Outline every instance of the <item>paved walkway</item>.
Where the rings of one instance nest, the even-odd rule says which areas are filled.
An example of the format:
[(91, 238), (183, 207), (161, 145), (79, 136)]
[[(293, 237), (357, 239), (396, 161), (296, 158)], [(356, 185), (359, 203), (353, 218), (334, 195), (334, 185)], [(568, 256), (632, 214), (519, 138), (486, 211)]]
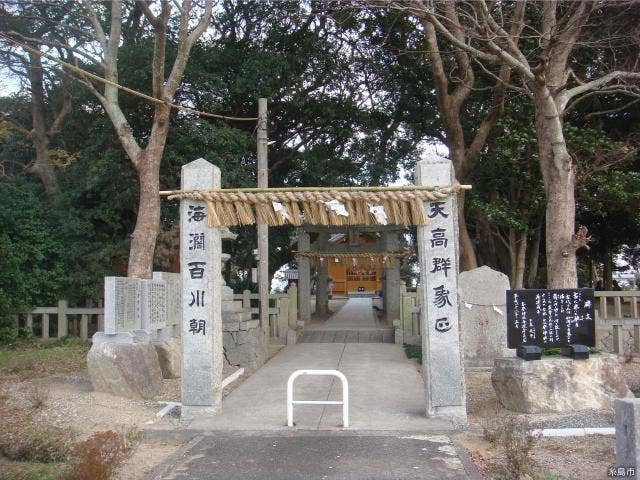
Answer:
[(318, 343), (394, 343), (394, 329), (383, 322), (379, 321), (375, 313), (371, 298), (355, 297), (357, 298), (349, 298), (347, 302), (342, 308), (323, 323), (305, 326), (303, 342)]
[(455, 446), (448, 437), (439, 435), (348, 435), (325, 433), (298, 433), (285, 435), (259, 433), (232, 434), (224, 433), (196, 438), (182, 451), (168, 461), (160, 475), (153, 477), (165, 480), (189, 479), (194, 480), (304, 480), (308, 479), (355, 480), (465, 480), (480, 478), (463, 451)]
[[(207, 430), (273, 430), (286, 429), (286, 386), (289, 375), (299, 369), (338, 369), (348, 378), (350, 391), (350, 430), (441, 431), (452, 429), (451, 423), (445, 420), (426, 418), (423, 391), (423, 381), (414, 364), (407, 359), (402, 348), (393, 344), (329, 343), (304, 343), (287, 347), (240, 385), (224, 399), (221, 413), (213, 418), (193, 422), (189, 428)], [(294, 419), (297, 428), (314, 430), (341, 429), (341, 406), (301, 405), (294, 408)], [(301, 400), (341, 400), (341, 382), (333, 377), (303, 376), (296, 380), (294, 398)]]
[[(448, 435), (454, 427), (447, 420), (426, 418), (422, 378), (413, 362), (409, 361), (399, 345), (384, 343), (301, 343), (284, 349), (229, 394), (223, 401), (221, 413), (215, 417), (191, 422), (186, 430), (201, 433), (162, 465), (152, 478), (162, 480), (194, 479), (223, 480), (282, 480), (315, 479), (348, 480), (463, 480), (480, 478), (463, 450), (456, 446)], [(294, 408), (294, 428), (286, 427), (286, 384), (291, 373), (299, 369), (337, 369), (347, 377), (350, 390), (350, 428), (342, 429), (342, 407), (334, 405), (299, 405)], [(327, 322), (320, 331), (362, 331), (379, 327), (369, 299), (349, 299), (345, 307)], [(294, 398), (300, 400), (341, 400), (341, 382), (333, 377), (302, 376), (295, 381)]]

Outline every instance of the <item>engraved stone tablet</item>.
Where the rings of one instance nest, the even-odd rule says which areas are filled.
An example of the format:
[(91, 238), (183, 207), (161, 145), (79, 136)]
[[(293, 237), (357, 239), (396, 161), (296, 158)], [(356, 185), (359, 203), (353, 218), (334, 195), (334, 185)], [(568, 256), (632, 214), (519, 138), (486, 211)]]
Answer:
[(166, 286), (163, 280), (141, 280), (141, 328), (152, 334), (156, 333), (159, 330), (165, 328), (167, 316), (166, 299)]
[(509, 348), (516, 348), (522, 345), (532, 345), (549, 348), (567, 346), (571, 344), (590, 346), (595, 346), (595, 332), (594, 289), (523, 289), (521, 290), (508, 290), (506, 294), (507, 304), (507, 342)]
[(141, 280), (136, 278), (120, 277), (105, 277), (105, 287), (104, 296), (105, 300), (104, 331), (105, 334), (114, 334), (122, 332), (128, 332), (141, 328), (141, 313), (140, 308)]

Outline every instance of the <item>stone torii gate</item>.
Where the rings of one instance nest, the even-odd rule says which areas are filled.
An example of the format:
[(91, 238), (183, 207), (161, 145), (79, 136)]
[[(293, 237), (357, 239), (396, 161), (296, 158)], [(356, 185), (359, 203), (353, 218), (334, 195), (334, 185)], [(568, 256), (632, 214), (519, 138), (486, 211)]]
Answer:
[[(180, 216), (180, 240), (183, 314), (182, 323), (182, 417), (186, 420), (216, 413), (221, 407), (223, 353), (221, 307), (221, 251), (220, 228), (208, 226), (207, 216), (215, 213), (207, 202), (187, 194), (181, 197)], [(456, 194), (452, 193), (441, 200), (424, 202), (430, 224), (418, 227), (418, 246), (424, 307), (421, 313), (421, 327), (423, 343), (423, 372), (425, 391), (425, 412), (427, 416), (449, 418), (460, 424), (466, 423), (466, 403), (458, 318), (458, 243)], [(200, 158), (182, 167), (181, 191), (206, 190), (220, 188), (220, 170), (205, 160)], [(454, 184), (453, 168), (449, 160), (434, 154), (416, 164), (415, 185), (448, 187)], [(305, 315), (305, 304), (301, 302), (301, 318)], [(300, 265), (301, 275), (308, 266)], [(305, 284), (301, 284), (300, 289), (304, 295)], [(304, 237), (299, 247), (304, 248)]]

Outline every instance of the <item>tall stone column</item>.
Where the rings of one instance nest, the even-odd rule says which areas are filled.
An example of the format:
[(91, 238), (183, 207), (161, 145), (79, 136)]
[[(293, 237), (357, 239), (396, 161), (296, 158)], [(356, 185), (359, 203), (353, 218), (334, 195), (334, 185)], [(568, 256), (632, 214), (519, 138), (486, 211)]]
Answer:
[[(308, 257), (299, 256), (297, 259), (298, 267), (298, 296), (299, 320), (305, 323), (309, 323), (311, 314), (310, 305), (310, 299), (311, 295), (310, 286), (310, 261)], [(301, 230), (298, 232), (298, 251), (310, 251), (310, 241), (309, 234)]]
[[(431, 223), (426, 226), (419, 226), (417, 234), (422, 292), (421, 326), (423, 354), (423, 374), (425, 387), (426, 411), (428, 416), (448, 417), (458, 423), (466, 424), (466, 403), (458, 313), (458, 267), (459, 252), (458, 243), (457, 200), (454, 194), (444, 200), (435, 202), (425, 202), (425, 208)], [(454, 173), (451, 161), (432, 153), (427, 159), (417, 163), (414, 182), (418, 185), (447, 186), (454, 182)]]
[[(319, 260), (317, 271), (316, 302), (316, 307), (315, 311), (317, 315), (324, 316), (328, 314), (328, 259), (325, 258), (324, 261)], [(317, 245), (318, 251), (325, 252), (328, 247), (328, 232), (321, 232), (318, 234)]]
[[(221, 305), (221, 246), (220, 229), (208, 227), (207, 207), (204, 201), (182, 200), (180, 206), (180, 253), (182, 284), (182, 419), (189, 420), (202, 415), (212, 415), (221, 407), (223, 355)], [(186, 190), (220, 188), (220, 169), (201, 158), (183, 166), (181, 174), (181, 189)]]
[[(383, 301), (385, 318), (388, 324), (391, 325), (393, 321), (400, 318), (400, 285), (401, 281), (400, 274), (400, 262), (397, 258), (396, 261), (392, 261), (389, 265), (384, 267), (384, 272), (385, 278), (383, 286), (384, 302)], [(400, 248), (400, 240), (398, 237), (398, 231), (385, 231), (383, 234), (383, 247), (386, 252), (397, 252)]]

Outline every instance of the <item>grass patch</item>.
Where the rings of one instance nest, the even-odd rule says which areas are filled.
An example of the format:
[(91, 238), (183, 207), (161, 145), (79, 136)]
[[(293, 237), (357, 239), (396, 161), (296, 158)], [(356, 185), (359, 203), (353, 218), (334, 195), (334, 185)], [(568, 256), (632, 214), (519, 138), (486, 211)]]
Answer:
[(419, 362), (417, 363), (422, 363), (422, 347), (419, 345), (402, 344), (405, 351), (406, 356), (410, 359), (414, 358)]
[(0, 480), (61, 480), (69, 477), (73, 468), (67, 464), (59, 463), (53, 463), (49, 464), (45, 463), (9, 462), (0, 458)]
[(640, 387), (634, 390), (633, 389), (633, 393), (636, 398), (640, 398)]
[(57, 373), (72, 373), (84, 370), (86, 366), (86, 355), (90, 347), (90, 343), (73, 338), (57, 340), (43, 341), (30, 339), (17, 342), (11, 345), (0, 348), (0, 373), (9, 374), (16, 374), (23, 378), (32, 378)]

